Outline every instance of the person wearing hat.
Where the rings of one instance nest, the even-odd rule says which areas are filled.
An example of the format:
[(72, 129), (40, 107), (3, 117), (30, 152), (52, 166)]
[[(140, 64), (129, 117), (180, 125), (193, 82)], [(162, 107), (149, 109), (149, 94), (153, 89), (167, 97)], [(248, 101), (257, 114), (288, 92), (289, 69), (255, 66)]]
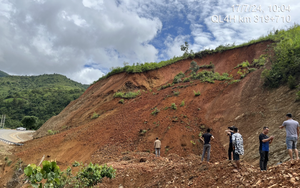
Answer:
[(284, 123), (280, 126), (279, 127), (281, 130), (284, 126), (286, 130), (286, 143), (289, 155), (291, 160), (293, 160), (293, 150), (294, 150), (297, 161), (299, 159), (298, 154), (297, 146), (297, 142), (299, 135), (299, 123), (296, 121), (292, 119), (292, 114), (288, 113), (286, 116), (287, 120), (283, 122)]
[(228, 134), (226, 135), (229, 136), (229, 142), (228, 155), (228, 159), (231, 160), (233, 159), (233, 146), (232, 141), (233, 129), (236, 127), (234, 126), (230, 127), (227, 128), (229, 129), (224, 131)]

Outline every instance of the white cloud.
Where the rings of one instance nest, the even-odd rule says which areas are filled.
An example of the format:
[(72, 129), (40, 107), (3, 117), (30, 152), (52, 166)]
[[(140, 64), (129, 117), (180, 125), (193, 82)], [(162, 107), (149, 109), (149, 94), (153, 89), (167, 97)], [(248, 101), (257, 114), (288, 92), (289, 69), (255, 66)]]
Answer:
[[(7, 0), (0, 0), (0, 70), (15, 74), (31, 74), (58, 73), (63, 74), (83, 83), (90, 83), (92, 79), (98, 80), (101, 71), (97, 69), (105, 70), (111, 67), (122, 66), (124, 62), (134, 63), (151, 62), (183, 55), (180, 46), (187, 40), (190, 44), (190, 49), (196, 52), (208, 48), (214, 48), (220, 45), (233, 44), (239, 44), (259, 37), (275, 29), (285, 28), (299, 22), (298, 10), (300, 5), (297, 1), (290, 0), (284, 2), (277, 0), (271, 2), (251, 0), (238, 1), (234, 0), (221, 1), (209, 0), (191, 0), (187, 1), (181, 0), (124, 0), (120, 1), (100, 0), (67, 1), (55, 0), (37, 0), (33, 1)], [(253, 19), (251, 23), (213, 23), (210, 18), (214, 15), (225, 17), (226, 15), (249, 16)], [(291, 23), (253, 23), (254, 15), (272, 16), (278, 14), (282, 16), (291, 16)], [(238, 4), (261, 5), (266, 13), (233, 12), (231, 7)], [(268, 5), (291, 5), (291, 12), (268, 12)], [(85, 68), (87, 64), (91, 64), (89, 68)]]

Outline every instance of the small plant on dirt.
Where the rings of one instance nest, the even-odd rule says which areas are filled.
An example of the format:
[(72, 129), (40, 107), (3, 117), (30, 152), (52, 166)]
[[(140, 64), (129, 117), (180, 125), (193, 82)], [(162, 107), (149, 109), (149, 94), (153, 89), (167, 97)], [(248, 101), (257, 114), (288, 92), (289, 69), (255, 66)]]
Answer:
[(171, 106), (172, 109), (177, 110), (177, 107), (175, 103), (172, 103)]
[(80, 162), (75, 161), (72, 165), (73, 167), (77, 167), (80, 166)]
[(99, 117), (99, 114), (95, 112), (94, 112), (92, 116), (91, 115), (91, 119), (95, 119)]
[(164, 107), (164, 110), (166, 110), (170, 107)]
[(250, 62), (249, 64), (248, 60), (245, 61), (235, 67), (236, 68), (240, 67), (245, 68), (250, 66)]
[(182, 117), (187, 118), (187, 116), (185, 115)]
[(196, 144), (193, 140), (189, 141), (194, 145), (196, 145)]
[(197, 91), (193, 91), (195, 96), (200, 96), (201, 95), (200, 91), (195, 92)]
[(179, 93), (181, 92), (177, 91), (173, 91), (173, 92), (175, 96), (179, 96)]
[(229, 85), (240, 82), (242, 80), (234, 80), (228, 83)]
[(154, 92), (151, 94), (156, 95), (158, 94)]
[(184, 106), (185, 104), (185, 102), (183, 100), (180, 105), (180, 107)]
[(23, 161), (19, 158), (16, 163), (15, 166), (15, 170), (17, 170), (21, 168), (22, 168)]
[(159, 109), (155, 108), (156, 109), (152, 112), (151, 113), (152, 115), (156, 115), (161, 111)]
[(200, 132), (198, 136), (201, 137), (202, 137), (202, 132)]
[(58, 130), (56, 131), (50, 130), (46, 131), (48, 132), (48, 135), (54, 135), (60, 132)]
[(168, 126), (168, 130), (169, 129), (172, 127)]
[(142, 132), (140, 133), (144, 134), (148, 131), (146, 130), (142, 130)]
[(124, 99), (120, 99), (119, 102), (119, 103), (124, 104)]

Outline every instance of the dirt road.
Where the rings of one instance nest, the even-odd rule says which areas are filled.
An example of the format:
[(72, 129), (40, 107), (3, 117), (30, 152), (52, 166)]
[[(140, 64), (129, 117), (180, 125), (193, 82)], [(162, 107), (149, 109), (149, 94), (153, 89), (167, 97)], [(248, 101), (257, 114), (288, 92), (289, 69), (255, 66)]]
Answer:
[(29, 140), (33, 139), (32, 138), (32, 134), (36, 131), (20, 131), (9, 129), (0, 129), (0, 138), (13, 142), (23, 142)]

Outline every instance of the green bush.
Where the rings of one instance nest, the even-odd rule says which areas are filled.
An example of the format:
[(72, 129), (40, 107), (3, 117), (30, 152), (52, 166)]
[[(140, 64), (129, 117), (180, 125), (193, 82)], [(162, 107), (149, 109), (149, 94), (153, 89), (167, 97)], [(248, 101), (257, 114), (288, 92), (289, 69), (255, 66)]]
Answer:
[(171, 106), (172, 109), (177, 110), (177, 107), (175, 103), (172, 103)]
[(77, 179), (80, 180), (79, 185), (83, 187), (90, 187), (96, 185), (101, 182), (102, 178), (106, 177), (111, 179), (114, 178), (115, 178), (116, 172), (116, 170), (111, 167), (109, 167), (105, 164), (104, 166), (100, 166), (97, 164), (90, 163), (87, 167), (83, 168), (82, 167), (76, 176)]
[(80, 166), (80, 162), (75, 161), (72, 165), (73, 167), (77, 167)]
[(234, 80), (228, 83), (230, 84), (228, 85), (240, 82), (242, 80)]
[(100, 115), (97, 113), (95, 111), (91, 117), (91, 119), (95, 119), (99, 117)]
[(245, 61), (235, 67), (236, 68), (240, 67), (245, 68), (250, 66), (250, 62), (249, 64), (248, 60)]
[(184, 78), (183, 82), (189, 82), (190, 80), (190, 78), (188, 77), (186, 78)]
[(282, 84), (286, 84), (290, 75), (299, 80), (300, 74), (300, 38), (299, 34), (300, 30), (300, 25), (296, 25), (285, 31), (286, 30), (282, 30), (278, 31), (272, 36), (274, 41), (276, 41), (274, 47), (275, 57), (271, 61), (272, 65), (270, 70), (263, 71), (262, 75), (264, 79), (264, 85), (272, 88), (277, 87)]
[(299, 90), (296, 94), (297, 98), (296, 97), (296, 101), (300, 101), (300, 92)]
[(200, 91), (195, 92), (197, 91), (193, 91), (195, 96), (200, 96), (201, 95)]
[(119, 102), (119, 103), (124, 104), (124, 99), (120, 99)]
[(195, 61), (192, 61), (190, 64), (190, 70), (193, 70), (191, 71), (196, 73), (199, 69), (199, 67)]
[(288, 78), (288, 85), (290, 89), (295, 89), (297, 85), (295, 77), (294, 78), (291, 74)]

